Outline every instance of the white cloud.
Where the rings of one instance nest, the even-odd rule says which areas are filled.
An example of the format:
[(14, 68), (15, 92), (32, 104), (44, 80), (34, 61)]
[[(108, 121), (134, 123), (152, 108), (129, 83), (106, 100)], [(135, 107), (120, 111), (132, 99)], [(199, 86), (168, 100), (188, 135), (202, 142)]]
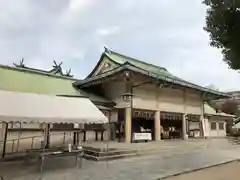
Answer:
[(119, 33), (120, 29), (121, 29), (120, 26), (111, 26), (113, 27), (101, 28), (97, 29), (97, 34), (101, 36), (105, 36), (114, 35), (118, 33)]
[(51, 68), (52, 60), (60, 61), (64, 61), (63, 66), (66, 68), (72, 68), (72, 72), (78, 77), (84, 77), (89, 73), (99, 59), (104, 45), (123, 53), (169, 69), (173, 74), (185, 79), (201, 85), (213, 84), (223, 90), (240, 88), (240, 84), (236, 83), (240, 78), (238, 73), (229, 69), (222, 59), (220, 51), (209, 46), (209, 38), (207, 33), (202, 30), (205, 23), (205, 8), (200, 0), (186, 0), (182, 1), (176, 0), (154, 0), (150, 1), (142, 0), (123, 0), (119, 1), (101, 0), (47, 0), (35, 1), (25, 0), (21, 1), (11, 0), (0, 0), (0, 9), (1, 13), (0, 20), (0, 44), (1, 64), (11, 64), (19, 61), (23, 56), (26, 60), (26, 65), (47, 69)]
[(90, 3), (93, 3), (93, 0), (70, 0), (69, 7), (70, 10), (73, 11), (78, 11), (83, 9), (92, 4)]

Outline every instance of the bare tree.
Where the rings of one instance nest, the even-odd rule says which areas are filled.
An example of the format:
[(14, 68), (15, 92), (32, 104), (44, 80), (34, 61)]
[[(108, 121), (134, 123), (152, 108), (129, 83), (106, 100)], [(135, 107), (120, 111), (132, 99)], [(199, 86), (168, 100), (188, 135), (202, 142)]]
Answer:
[(222, 104), (221, 109), (222, 111), (228, 114), (237, 115), (238, 113), (238, 104), (239, 104), (236, 100), (232, 99), (228, 99), (230, 100), (227, 100)]

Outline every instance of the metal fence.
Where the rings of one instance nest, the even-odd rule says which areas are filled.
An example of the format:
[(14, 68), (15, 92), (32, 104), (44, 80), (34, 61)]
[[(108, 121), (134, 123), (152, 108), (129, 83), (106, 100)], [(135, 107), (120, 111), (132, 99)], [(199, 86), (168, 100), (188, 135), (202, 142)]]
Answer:
[[(34, 134), (34, 132), (28, 132), (27, 136), (23, 135), (18, 135), (16, 131), (14, 135), (10, 134), (8, 134), (9, 139), (6, 140), (5, 153), (5, 155), (10, 155), (14, 153), (22, 153), (26, 152), (27, 149), (34, 149), (41, 148), (41, 143), (44, 139), (44, 134), (40, 132)], [(74, 132), (79, 132), (78, 135), (79, 144), (83, 144), (85, 140), (88, 142), (95, 141), (95, 133), (90, 131), (87, 132), (86, 139), (84, 139), (84, 133), (80, 131), (69, 131), (65, 132), (50, 132), (49, 137), (50, 140), (49, 147), (66, 147), (69, 143), (73, 144), (73, 136)], [(3, 151), (3, 147), (4, 141), (0, 141), (0, 153), (4, 152)], [(100, 139), (101, 137), (97, 138)], [(13, 138), (16, 137), (18, 138)]]
[[(41, 147), (41, 143), (44, 139), (44, 135), (42, 134), (43, 135), (38, 135), (25, 137), (15, 138), (7, 140), (6, 141), (6, 147), (5, 151), (6, 155), (8, 154), (25, 152), (28, 149), (32, 149), (39, 148)], [(57, 132), (59, 133), (54, 132), (56, 133), (51, 133), (49, 134), (50, 142), (50, 147), (59, 146), (64, 146), (70, 142), (70, 140), (72, 144), (73, 138), (73, 132)], [(0, 144), (1, 149), (0, 152), (4, 151), (3, 150), (3, 147), (4, 141), (1, 141)]]

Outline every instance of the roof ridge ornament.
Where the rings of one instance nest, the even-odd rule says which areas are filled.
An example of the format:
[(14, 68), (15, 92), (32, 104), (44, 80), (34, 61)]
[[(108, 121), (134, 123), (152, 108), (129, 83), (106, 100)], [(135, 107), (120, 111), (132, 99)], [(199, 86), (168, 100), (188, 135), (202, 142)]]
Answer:
[(108, 53), (112, 53), (110, 52), (112, 51), (105, 46), (104, 47), (104, 51)]
[(19, 64), (13, 63), (13, 64), (15, 67), (24, 68), (26, 67), (24, 63), (24, 58), (21, 58), (20, 63)]
[(52, 68), (49, 72), (54, 74), (58, 73), (63, 74), (62, 71), (62, 67), (61, 66), (63, 62), (61, 61), (58, 65), (57, 63), (54, 59), (53, 62), (53, 66), (52, 64), (53, 70)]
[(54, 59), (53, 61), (54, 65), (51, 67), (56, 68), (61, 68), (61, 66), (63, 62), (61, 61), (58, 65)]
[(71, 67), (68, 71), (67, 69), (66, 72), (65, 76), (69, 77), (73, 77), (73, 75), (71, 73)]

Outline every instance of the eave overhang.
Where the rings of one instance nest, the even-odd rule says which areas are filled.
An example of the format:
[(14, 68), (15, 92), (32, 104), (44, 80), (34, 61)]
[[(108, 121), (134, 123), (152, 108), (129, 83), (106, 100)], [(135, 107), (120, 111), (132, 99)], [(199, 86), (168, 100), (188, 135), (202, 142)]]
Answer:
[(203, 92), (204, 96), (206, 97), (210, 95), (214, 96), (214, 99), (225, 98), (227, 98), (232, 97), (229, 94), (211, 89), (200, 86), (174, 77), (169, 76), (161, 75), (147, 71), (143, 69), (141, 69), (129, 63), (126, 63), (116, 68), (93, 77), (89, 78), (79, 81), (74, 82), (73, 84), (75, 87), (82, 88), (91, 87), (89, 86), (100, 84), (102, 83), (104, 79), (109, 79), (110, 81), (112, 77), (113, 78), (118, 74), (122, 73), (125, 71), (130, 71), (132, 72), (141, 74), (141, 75), (149, 77), (160, 82), (168, 83), (181, 86), (184, 87), (197, 90)]

